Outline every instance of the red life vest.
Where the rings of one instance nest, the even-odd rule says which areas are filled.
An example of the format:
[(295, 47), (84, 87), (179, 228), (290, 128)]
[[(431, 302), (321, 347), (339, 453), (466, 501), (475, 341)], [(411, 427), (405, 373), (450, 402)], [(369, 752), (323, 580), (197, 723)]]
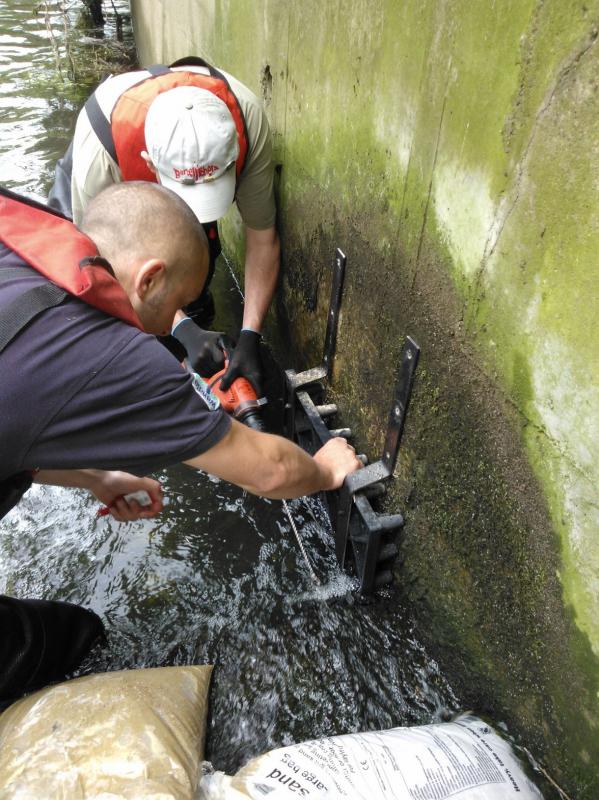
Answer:
[(105, 267), (93, 262), (99, 255), (95, 244), (69, 221), (17, 198), (0, 195), (0, 240), (38, 272), (55, 284), (87, 304), (142, 330), (143, 326), (120, 283)]
[(248, 150), (248, 138), (245, 120), (239, 104), (226, 79), (213, 68), (208, 67), (213, 74), (207, 75), (182, 71), (168, 71), (150, 76), (123, 93), (116, 102), (111, 115), (111, 130), (118, 163), (124, 181), (137, 180), (156, 182), (158, 178), (148, 167), (140, 155), (141, 151), (147, 150), (144, 132), (145, 122), (149, 107), (158, 94), (180, 86), (195, 86), (210, 91), (227, 104), (236, 126), (239, 145), (239, 153), (236, 163), (236, 173), (238, 181), (245, 164)]

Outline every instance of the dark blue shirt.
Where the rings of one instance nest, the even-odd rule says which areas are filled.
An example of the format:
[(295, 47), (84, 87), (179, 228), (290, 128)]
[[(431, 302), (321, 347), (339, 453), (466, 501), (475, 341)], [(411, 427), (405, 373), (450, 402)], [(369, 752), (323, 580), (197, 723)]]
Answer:
[[(92, 468), (124, 470), (139, 475), (145, 475), (162, 467), (195, 457), (217, 444), (230, 429), (230, 420), (221, 409), (211, 410), (179, 363), (155, 338), (72, 297), (68, 297), (61, 305), (43, 312), (18, 334), (0, 355), (0, 479), (23, 470)], [(25, 289), (43, 282), (44, 278), (33, 270), (30, 275), (0, 282), (0, 309)], [(24, 263), (0, 243), (0, 269)]]

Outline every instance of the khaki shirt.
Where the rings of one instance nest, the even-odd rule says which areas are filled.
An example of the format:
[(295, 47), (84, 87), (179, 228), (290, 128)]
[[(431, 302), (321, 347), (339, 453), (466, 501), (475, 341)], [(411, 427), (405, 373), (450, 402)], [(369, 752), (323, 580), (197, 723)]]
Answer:
[[(247, 87), (228, 73), (221, 71), (228, 81), (245, 117), (248, 134), (248, 152), (244, 169), (237, 185), (236, 201), (242, 220), (247, 227), (258, 230), (263, 230), (275, 225), (276, 212), (274, 194), (274, 169), (272, 161), (272, 144), (269, 123), (260, 101)], [(103, 189), (112, 184), (122, 182), (122, 175), (118, 165), (105, 150), (92, 128), (84, 108), (78, 116), (73, 143), (73, 162), (71, 186), (73, 220), (79, 224), (87, 204)], [(95, 93), (100, 107), (108, 119), (120, 96), (150, 73), (144, 70), (109, 77), (97, 88)], [(208, 74), (208, 70), (202, 67), (182, 66), (174, 70)]]

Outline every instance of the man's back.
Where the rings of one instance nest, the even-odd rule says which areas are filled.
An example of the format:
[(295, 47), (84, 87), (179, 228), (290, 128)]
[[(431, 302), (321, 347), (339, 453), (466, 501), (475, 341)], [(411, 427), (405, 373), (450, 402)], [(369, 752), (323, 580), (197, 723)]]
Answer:
[[(50, 468), (85, 468), (122, 469), (141, 475), (195, 456), (217, 442), (228, 429), (229, 423), (222, 411), (211, 412), (193, 389), (189, 377), (174, 358), (151, 336), (72, 297), (68, 297), (62, 304), (39, 315), (0, 354), (0, 373), (3, 377), (0, 398), (0, 436), (3, 442), (0, 479), (25, 469)], [(31, 274), (0, 281), (0, 310), (24, 290), (44, 282), (44, 278), (31, 269)], [(21, 260), (0, 243), (0, 270), (24, 264)]]

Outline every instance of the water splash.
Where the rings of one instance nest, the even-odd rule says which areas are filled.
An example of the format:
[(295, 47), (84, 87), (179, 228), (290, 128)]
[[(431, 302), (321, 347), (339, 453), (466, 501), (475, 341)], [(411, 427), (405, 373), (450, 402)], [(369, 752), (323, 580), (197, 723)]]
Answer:
[(257, 498), (181, 466), (163, 472), (164, 491), (172, 500), (160, 519), (121, 524), (95, 517), (96, 503), (84, 493), (36, 486), (0, 525), (0, 589), (21, 596), (40, 596), (67, 599), (93, 607), (106, 620), (109, 648), (92, 654), (85, 671), (190, 663), (215, 663), (208, 751), (218, 768), (234, 769), (244, 760), (269, 747), (321, 735), (435, 720), (448, 705), (457, 708), (457, 701), (435, 665), (415, 638), (410, 614), (393, 590), (383, 602), (364, 606), (353, 601), (354, 581), (337, 568), (325, 511), (315, 498), (293, 502), (295, 520), (324, 585), (313, 586), (280, 504)]

